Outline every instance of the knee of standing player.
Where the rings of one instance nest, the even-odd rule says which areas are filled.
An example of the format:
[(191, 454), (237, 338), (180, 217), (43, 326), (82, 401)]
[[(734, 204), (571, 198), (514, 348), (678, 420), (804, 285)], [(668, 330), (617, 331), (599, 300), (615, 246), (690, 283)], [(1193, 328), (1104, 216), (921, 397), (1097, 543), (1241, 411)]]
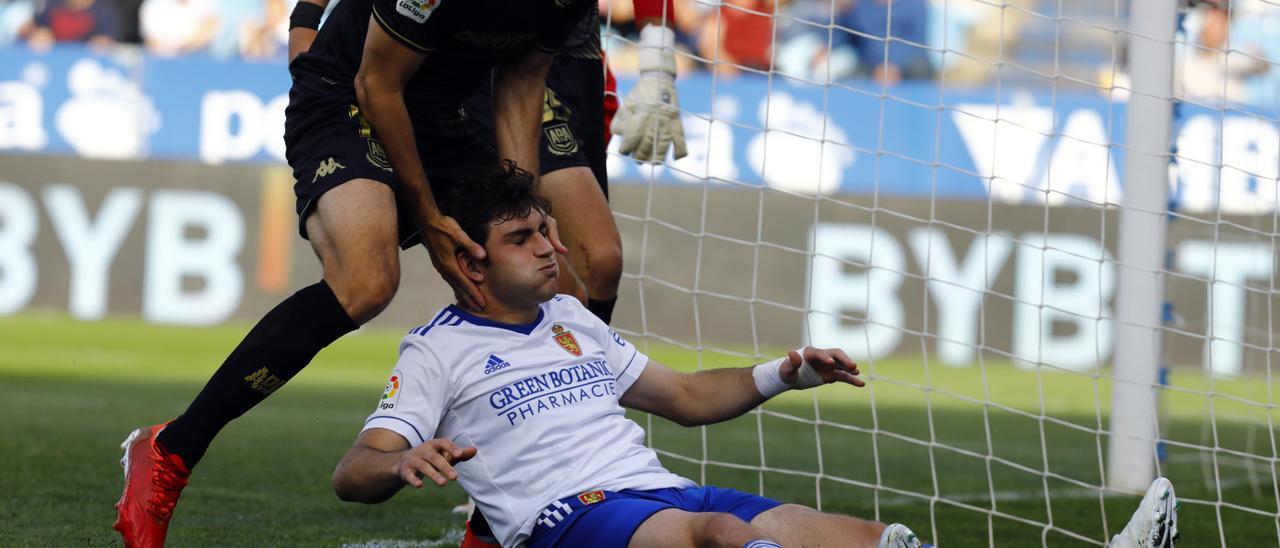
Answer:
[(621, 244), (617, 239), (608, 238), (603, 241), (589, 243), (585, 250), (587, 262), (587, 277), (585, 281), (589, 293), (594, 297), (599, 296), (604, 299), (616, 294), (623, 269), (623, 260)]
[(363, 324), (375, 317), (389, 305), (397, 292), (399, 281), (399, 268), (397, 263), (392, 262), (381, 266), (363, 265), (333, 275), (330, 283), (349, 316), (358, 323)]

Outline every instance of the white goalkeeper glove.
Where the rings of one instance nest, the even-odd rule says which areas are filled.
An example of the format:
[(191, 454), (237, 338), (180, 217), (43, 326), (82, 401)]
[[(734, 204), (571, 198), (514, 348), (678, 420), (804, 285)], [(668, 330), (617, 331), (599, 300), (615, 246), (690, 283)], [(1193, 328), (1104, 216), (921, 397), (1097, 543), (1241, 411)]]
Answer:
[(611, 124), (611, 132), (623, 138), (619, 152), (643, 163), (663, 163), (669, 146), (674, 145), (674, 157), (678, 159), (686, 156), (687, 152), (674, 81), (676, 73), (674, 50), (674, 32), (668, 28), (649, 24), (641, 31), (639, 55), (640, 78), (630, 91)]

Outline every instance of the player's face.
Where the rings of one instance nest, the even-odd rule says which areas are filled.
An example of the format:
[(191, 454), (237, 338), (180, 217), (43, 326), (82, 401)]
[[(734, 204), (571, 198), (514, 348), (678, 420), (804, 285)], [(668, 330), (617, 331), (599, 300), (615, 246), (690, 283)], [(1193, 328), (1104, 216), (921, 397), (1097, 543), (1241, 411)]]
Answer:
[(552, 298), (557, 293), (559, 272), (557, 260), (549, 239), (546, 214), (535, 210), (525, 217), (510, 219), (492, 226), (485, 247), (488, 256), (486, 272), (486, 282), (494, 296), (507, 303), (514, 305), (538, 304)]

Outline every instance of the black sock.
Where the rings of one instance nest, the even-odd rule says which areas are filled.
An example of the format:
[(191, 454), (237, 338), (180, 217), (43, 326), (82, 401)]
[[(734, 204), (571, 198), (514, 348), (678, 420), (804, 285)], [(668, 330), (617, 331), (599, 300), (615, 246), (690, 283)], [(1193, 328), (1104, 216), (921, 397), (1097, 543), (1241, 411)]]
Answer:
[(166, 449), (179, 455), (189, 469), (194, 467), (222, 428), (262, 401), (304, 368), (319, 351), (358, 326), (347, 314), (326, 282), (322, 281), (300, 290), (280, 303), (260, 320), (226, 359), (185, 411), (162, 430), (157, 439)]
[(607, 324), (611, 324), (612, 313), (617, 301), (616, 295), (614, 298), (606, 300), (599, 300), (588, 298), (587, 309)]

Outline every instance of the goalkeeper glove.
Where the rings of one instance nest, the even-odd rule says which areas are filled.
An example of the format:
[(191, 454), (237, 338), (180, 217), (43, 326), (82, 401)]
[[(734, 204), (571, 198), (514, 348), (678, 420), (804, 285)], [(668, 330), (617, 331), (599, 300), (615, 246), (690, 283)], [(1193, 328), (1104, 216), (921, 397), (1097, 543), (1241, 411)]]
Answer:
[(668, 28), (649, 24), (641, 32), (639, 57), (640, 79), (631, 89), (611, 125), (611, 132), (623, 138), (619, 152), (643, 163), (663, 163), (669, 145), (674, 145), (676, 160), (686, 156), (687, 152), (674, 81), (676, 72), (674, 52), (674, 32)]

